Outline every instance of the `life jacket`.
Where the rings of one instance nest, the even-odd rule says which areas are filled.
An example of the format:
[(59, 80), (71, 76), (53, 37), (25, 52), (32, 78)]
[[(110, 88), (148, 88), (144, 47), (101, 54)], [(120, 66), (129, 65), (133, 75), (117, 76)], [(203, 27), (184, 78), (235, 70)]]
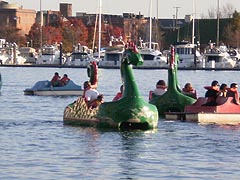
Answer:
[(67, 77), (63, 77), (61, 80), (62, 85), (66, 85), (67, 83), (70, 79)]

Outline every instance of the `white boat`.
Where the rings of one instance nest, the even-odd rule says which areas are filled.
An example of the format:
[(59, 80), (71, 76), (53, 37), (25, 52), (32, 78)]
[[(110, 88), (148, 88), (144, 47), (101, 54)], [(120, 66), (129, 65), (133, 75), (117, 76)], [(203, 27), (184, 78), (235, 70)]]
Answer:
[(142, 66), (143, 68), (152, 67), (168, 67), (167, 62), (167, 56), (165, 56), (159, 51), (159, 47), (158, 43), (154, 42), (148, 42), (142, 43), (140, 39), (139, 53), (141, 54), (141, 55), (144, 61), (144, 62)]
[(93, 57), (93, 53), (91, 49), (90, 49), (86, 46), (81, 46), (81, 45), (77, 47), (74, 51), (75, 52), (72, 52), (70, 56), (65, 63), (65, 65), (76, 66), (81, 66), (85, 67), (91, 62), (96, 61), (98, 64), (98, 59)]
[(6, 64), (9, 60), (9, 55), (7, 53), (5, 48), (1, 48), (0, 51), (0, 64)]
[(3, 46), (1, 49), (0, 56), (0, 64), (24, 64), (26, 60), (26, 58), (24, 58), (24, 57), (20, 55), (20, 52), (18, 46), (14, 43), (9, 43), (9, 44), (7, 43), (4, 48)]
[(38, 57), (37, 53), (35, 49), (31, 47), (20, 47), (19, 49), (20, 55), (26, 59), (27, 60), (23, 63), (28, 64), (36, 64), (37, 59)]
[(36, 62), (36, 64), (60, 64), (60, 51), (57, 45), (45, 45), (41, 48), (39, 56)]
[(236, 61), (235, 68), (239, 68), (240, 66), (240, 50), (238, 49), (233, 48), (229, 48), (227, 51), (231, 58)]
[(236, 61), (232, 59), (227, 51), (227, 50), (226, 46), (221, 46), (218, 48), (212, 43), (210, 43), (210, 46), (206, 49), (204, 54), (205, 62), (205, 67), (208, 68), (230, 68), (230, 69), (235, 67), (236, 63)]
[(188, 41), (184, 41), (176, 44), (175, 47), (177, 53), (179, 57), (178, 67), (181, 68), (192, 68), (190, 67), (202, 68), (203, 66), (204, 59), (203, 57), (197, 49), (197, 47), (195, 44), (187, 42)]
[(192, 4), (193, 6), (192, 15), (186, 16), (189, 22), (192, 22), (192, 33), (191, 42), (185, 41), (179, 42), (175, 45), (176, 53), (178, 54), (179, 58), (178, 67), (181, 68), (203, 68), (204, 64), (204, 59), (199, 50), (198, 51), (198, 46), (195, 41), (195, 0), (193, 0)]
[(120, 67), (121, 58), (122, 58), (125, 47), (125, 43), (123, 42), (122, 37), (116, 38), (115, 38), (112, 36), (109, 43), (109, 46), (104, 48), (105, 50), (105, 54), (103, 60), (99, 62), (99, 67)]
[(149, 42), (143, 42), (143, 41), (140, 37), (139, 42), (140, 44), (138, 48), (141, 55), (144, 61), (142, 66), (141, 66), (142, 68), (155, 67), (153, 68), (160, 67), (168, 67), (167, 62), (167, 57), (163, 55), (160, 51), (159, 44), (156, 42), (152, 42), (152, 0), (150, 0), (150, 8), (149, 27)]

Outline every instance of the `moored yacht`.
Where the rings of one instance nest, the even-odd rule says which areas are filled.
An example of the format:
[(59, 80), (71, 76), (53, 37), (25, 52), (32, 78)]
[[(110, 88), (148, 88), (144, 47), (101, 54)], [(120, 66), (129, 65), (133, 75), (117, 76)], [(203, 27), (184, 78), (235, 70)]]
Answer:
[(41, 48), (39, 56), (36, 62), (36, 64), (60, 64), (60, 51), (57, 45), (53, 44), (55, 45), (45, 45)]
[(203, 66), (203, 56), (202, 56), (197, 48), (197, 45), (190, 43), (186, 41), (181, 41), (183, 42), (180, 42), (175, 45), (176, 53), (178, 54), (179, 58), (178, 67), (181, 68), (193, 68), (191, 67), (202, 68)]
[(120, 67), (120, 62), (125, 48), (125, 44), (122, 39), (122, 37), (116, 38), (115, 38), (112, 36), (109, 43), (109, 46), (105, 47), (105, 52), (103, 60), (99, 63), (99, 67)]
[(139, 52), (141, 55), (144, 61), (144, 62), (142, 66), (143, 68), (154, 67), (167, 67), (167, 57), (162, 54), (159, 50), (159, 46), (158, 43), (154, 42), (146, 42), (144, 43), (140, 41)]
[(212, 43), (210, 43), (210, 44), (206, 49), (204, 53), (205, 61), (205, 67), (208, 68), (230, 68), (230, 69), (235, 67), (236, 63), (236, 61), (232, 59), (227, 51), (227, 47), (223, 45), (218, 47), (217, 47)]
[(95, 59), (93, 56), (93, 51), (86, 46), (78, 45), (67, 60), (65, 64), (66, 65), (75, 66), (79, 66), (86, 67), (89, 63), (94, 61), (98, 61), (96, 57)]
[(23, 63), (26, 64), (36, 64), (37, 59), (38, 57), (37, 53), (35, 49), (31, 47), (21, 47), (19, 48), (20, 54), (20, 55), (26, 59), (27, 60)]

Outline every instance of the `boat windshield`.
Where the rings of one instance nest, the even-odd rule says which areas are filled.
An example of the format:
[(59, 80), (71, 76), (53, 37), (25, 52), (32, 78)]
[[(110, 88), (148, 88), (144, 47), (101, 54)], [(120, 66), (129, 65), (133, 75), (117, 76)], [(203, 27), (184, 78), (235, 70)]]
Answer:
[(177, 48), (176, 51), (178, 54), (195, 54), (193, 52), (193, 48)]

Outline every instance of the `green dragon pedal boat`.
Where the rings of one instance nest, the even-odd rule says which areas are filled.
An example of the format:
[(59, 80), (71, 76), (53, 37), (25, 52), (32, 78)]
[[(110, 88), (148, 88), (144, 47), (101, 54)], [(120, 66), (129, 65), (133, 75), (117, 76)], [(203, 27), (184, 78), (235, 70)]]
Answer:
[(183, 112), (186, 105), (191, 105), (197, 100), (193, 98), (183, 94), (180, 89), (178, 84), (177, 73), (177, 68), (178, 56), (175, 52), (173, 45), (171, 48), (170, 61), (168, 71), (168, 86), (167, 90), (164, 94), (160, 96), (154, 94), (152, 98), (149, 102), (157, 107), (159, 115), (159, 117), (164, 118), (165, 118), (165, 113), (168, 112)]
[[(138, 66), (143, 64), (143, 60), (141, 56), (138, 52), (136, 46), (132, 43), (127, 43), (121, 62), (120, 70), (123, 83), (123, 93), (122, 98), (117, 101), (111, 102), (105, 102), (101, 104), (96, 108), (92, 109), (89, 109), (83, 97), (79, 97), (76, 101), (68, 105), (65, 109), (63, 118), (64, 124), (70, 125), (74, 125), (91, 126), (99, 128), (109, 128), (121, 130), (146, 130), (153, 129), (157, 128), (158, 124), (158, 112), (156, 106), (149, 103), (144, 100), (140, 93), (133, 74), (132, 65)], [(96, 72), (89, 74), (96, 74)]]

